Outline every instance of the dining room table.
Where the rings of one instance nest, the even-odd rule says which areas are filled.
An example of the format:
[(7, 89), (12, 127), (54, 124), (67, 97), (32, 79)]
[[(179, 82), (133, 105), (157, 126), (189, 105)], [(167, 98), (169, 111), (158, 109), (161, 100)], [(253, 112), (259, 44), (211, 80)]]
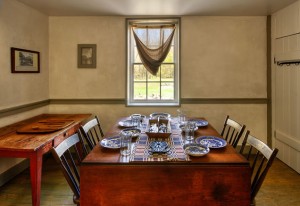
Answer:
[[(170, 124), (171, 132), (170, 136), (162, 138), (155, 137), (156, 140), (165, 141), (170, 147), (167, 153), (158, 154), (149, 152), (149, 146), (153, 140), (153, 136), (150, 136), (147, 130), (149, 130), (149, 118), (145, 118), (143, 123), (140, 128), (141, 132), (137, 137), (133, 138), (131, 154), (127, 156), (120, 155), (120, 149), (105, 147), (102, 142), (109, 139), (118, 138), (120, 133), (124, 128), (123, 122), (131, 120), (128, 116), (117, 120), (106, 133), (104, 137), (84, 159), (80, 167), (80, 206), (101, 205), (101, 206), (128, 205), (132, 206), (149, 205), (179, 205), (193, 205), (246, 206), (250, 206), (250, 188), (251, 174), (249, 162), (229, 144), (224, 143), (220, 146), (206, 145), (210, 147), (208, 152), (199, 156), (188, 153), (185, 146), (192, 143), (186, 141), (184, 132), (179, 128), (178, 118), (170, 118)], [(197, 140), (202, 140), (206, 138), (222, 138), (217, 130), (210, 124), (209, 120), (202, 118), (189, 118), (195, 121), (201, 120), (208, 124), (200, 125), (194, 132), (194, 139), (193, 141), (203, 146), (202, 142)]]
[(25, 158), (29, 159), (30, 174), (32, 197), (32, 206), (40, 206), (41, 187), (42, 169), (43, 155), (49, 152), (52, 147), (55, 147), (72, 134), (76, 133), (80, 125), (92, 115), (90, 114), (41, 114), (0, 128), (0, 157), (17, 158)]

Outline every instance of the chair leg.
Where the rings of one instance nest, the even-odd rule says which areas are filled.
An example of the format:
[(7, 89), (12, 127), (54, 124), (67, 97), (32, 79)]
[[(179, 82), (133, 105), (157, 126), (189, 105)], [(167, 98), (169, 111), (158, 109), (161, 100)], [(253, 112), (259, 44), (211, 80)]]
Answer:
[(73, 196), (73, 203), (77, 205), (78, 206), (80, 206), (80, 199), (74, 195)]

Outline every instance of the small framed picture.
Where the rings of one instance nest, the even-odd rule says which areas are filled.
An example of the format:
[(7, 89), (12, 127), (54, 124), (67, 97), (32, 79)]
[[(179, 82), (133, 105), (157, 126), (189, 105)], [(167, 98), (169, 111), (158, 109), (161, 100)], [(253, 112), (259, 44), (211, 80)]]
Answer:
[(13, 48), (12, 46), (11, 51), (11, 72), (14, 73), (39, 73), (40, 71), (40, 53), (36, 51), (27, 50), (18, 48)]
[(96, 68), (96, 44), (78, 44), (78, 68)]

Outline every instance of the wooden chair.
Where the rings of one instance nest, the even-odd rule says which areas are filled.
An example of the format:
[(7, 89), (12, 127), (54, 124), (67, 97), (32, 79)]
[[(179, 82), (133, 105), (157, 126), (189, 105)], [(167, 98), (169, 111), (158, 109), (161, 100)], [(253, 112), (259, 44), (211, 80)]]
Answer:
[(66, 139), (62, 142), (55, 148), (51, 149), (52, 154), (57, 162), (59, 163), (64, 176), (73, 192), (74, 193), (73, 198), (73, 202), (78, 205), (80, 205), (80, 184), (79, 163), (80, 165), (82, 159), (81, 158), (79, 151), (77, 148), (77, 143), (80, 143), (80, 140), (78, 134), (74, 134)]
[(89, 121), (79, 128), (80, 137), (85, 155), (87, 155), (102, 138), (103, 138), (104, 134), (100, 124), (99, 118), (96, 116), (94, 116), (96, 117)]
[[(255, 197), (257, 194), (275, 158), (278, 152), (277, 148), (273, 149), (273, 150), (270, 148), (264, 143), (255, 137), (249, 134), (251, 132), (247, 131), (244, 138), (240, 152), (240, 153), (244, 155), (246, 154), (246, 158), (250, 161), (251, 173), (252, 171), (251, 180), (251, 205), (254, 206), (255, 204)], [(246, 144), (247, 145), (251, 146), (250, 147), (247, 152), (244, 153)]]
[(237, 145), (245, 129), (245, 125), (243, 125), (237, 122), (232, 119), (231, 120), (227, 114), (227, 116), (225, 120), (223, 128), (221, 134), (225, 140), (235, 148), (236, 148)]

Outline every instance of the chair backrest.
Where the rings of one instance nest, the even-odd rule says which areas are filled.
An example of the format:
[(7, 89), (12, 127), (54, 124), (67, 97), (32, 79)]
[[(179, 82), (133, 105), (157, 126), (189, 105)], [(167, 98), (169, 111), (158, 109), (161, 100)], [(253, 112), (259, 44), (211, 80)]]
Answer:
[(221, 134), (225, 140), (235, 148), (236, 148), (237, 145), (245, 129), (245, 125), (243, 125), (237, 122), (232, 119), (231, 120), (227, 114), (227, 116), (225, 120), (223, 128)]
[(103, 138), (104, 134), (102, 129), (101, 126), (99, 118), (96, 115), (95, 118), (94, 118), (90, 120), (82, 126), (79, 127), (80, 136), (84, 151), (84, 152), (86, 156), (102, 138)]
[[(249, 160), (252, 173), (251, 180), (251, 202), (253, 203), (256, 195), (258, 192), (276, 156), (278, 152), (277, 148), (273, 149), (273, 150), (269, 147), (263, 142), (255, 137), (251, 135), (249, 131), (247, 131), (244, 138), (240, 152), (241, 154), (246, 155), (247, 160)], [(246, 144), (250, 146), (249, 150), (248, 148), (246, 149), (249, 151), (245, 151)]]
[(77, 148), (78, 143), (80, 143), (80, 140), (78, 134), (74, 134), (66, 139), (62, 142), (55, 148), (51, 149), (52, 154), (56, 161), (59, 163), (64, 176), (73, 192), (74, 193), (73, 200), (75, 204), (79, 205), (80, 199), (80, 184), (79, 163), (80, 165), (82, 159), (81, 158), (79, 151)]

